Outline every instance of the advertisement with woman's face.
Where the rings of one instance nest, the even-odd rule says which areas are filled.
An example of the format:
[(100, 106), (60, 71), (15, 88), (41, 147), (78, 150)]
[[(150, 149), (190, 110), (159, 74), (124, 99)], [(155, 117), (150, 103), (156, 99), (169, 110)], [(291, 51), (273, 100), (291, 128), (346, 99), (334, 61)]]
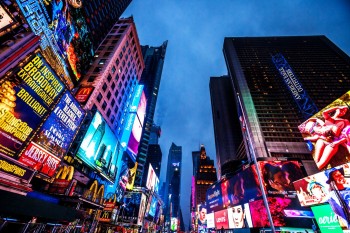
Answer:
[(318, 168), (321, 170), (328, 169), (345, 163), (350, 162), (350, 145), (349, 141), (350, 131), (350, 112), (349, 108), (350, 102), (350, 90), (348, 92), (333, 102), (316, 114), (298, 126), (301, 133), (310, 150)]
[[(228, 209), (228, 214), (229, 228), (245, 228), (249, 227), (248, 221), (247, 217), (250, 218), (249, 206), (248, 204), (246, 205), (239, 205), (229, 208)], [(249, 219), (249, 222), (251, 222), (251, 219)]]

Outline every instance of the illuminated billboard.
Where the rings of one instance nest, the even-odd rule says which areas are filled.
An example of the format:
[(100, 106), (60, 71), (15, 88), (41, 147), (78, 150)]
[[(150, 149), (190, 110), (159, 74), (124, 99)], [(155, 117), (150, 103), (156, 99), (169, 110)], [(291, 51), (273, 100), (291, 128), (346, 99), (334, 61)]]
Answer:
[(328, 169), (345, 163), (350, 162), (350, 147), (348, 142), (350, 133), (350, 112), (349, 108), (350, 104), (350, 98), (349, 100), (350, 90), (348, 92), (336, 100), (304, 122), (298, 127), (311, 152), (314, 159), (319, 170)]
[(78, 102), (82, 104), (85, 104), (89, 98), (92, 93), (94, 89), (94, 87), (80, 87), (78, 91), (76, 92), (75, 97)]
[(150, 208), (148, 212), (148, 215), (152, 217), (155, 217), (157, 207), (158, 203), (157, 199), (154, 195), (152, 198), (151, 204), (150, 202)]
[[(276, 197), (267, 197), (267, 200), (273, 223), (275, 227), (282, 227), (286, 226), (291, 227), (310, 227), (312, 224), (312, 218), (313, 216), (311, 211), (301, 207), (296, 198)], [(249, 202), (249, 207), (251, 215), (253, 227), (269, 227), (270, 224), (264, 202), (262, 199)], [(300, 216), (295, 216), (298, 214)], [(296, 217), (298, 218), (296, 221)]]
[(126, 151), (121, 151), (121, 160), (116, 180), (116, 188), (115, 192), (117, 197), (116, 198), (119, 203), (123, 197), (130, 179), (132, 179), (132, 177), (135, 177), (136, 170), (137, 168), (134, 161), (131, 158), (128, 152)]
[(322, 233), (326, 233), (330, 232), (335, 233), (343, 233), (343, 231), (338, 222), (337, 217), (334, 213), (332, 209), (329, 205), (330, 204), (326, 204), (324, 205), (320, 205), (312, 207), (311, 208), (315, 216), (315, 219), (321, 232)]
[(208, 213), (215, 211), (222, 210), (223, 208), (222, 197), (220, 183), (210, 186), (207, 190), (206, 194), (206, 198), (207, 208)]
[(147, 199), (146, 195), (142, 193), (141, 196), (141, 198), (139, 208), (137, 223), (137, 225), (142, 226), (143, 224), (144, 217), (146, 209)]
[[(19, 160), (30, 167), (38, 169), (38, 171), (46, 174), (52, 176), (62, 158), (66, 153), (74, 138), (75, 134), (83, 119), (84, 115), (84, 111), (69, 92), (66, 92), (62, 97), (59, 102), (44, 123), (39, 131), (32, 140), (27, 148), (22, 154)], [(45, 168), (50, 166), (49, 173), (41, 171), (41, 168)], [(34, 155), (35, 153), (42, 154), (47, 154), (46, 158)], [(35, 148), (36, 152), (31, 152)]]
[(127, 223), (136, 224), (137, 222), (139, 210), (141, 199), (141, 193), (134, 192), (130, 192), (125, 195), (123, 200), (124, 204), (125, 205), (121, 206), (120, 211), (118, 217), (118, 222), (122, 222)]
[(229, 228), (228, 213), (227, 209), (223, 209), (225, 210), (219, 210), (221, 211), (214, 212), (214, 216), (216, 229), (227, 229)]
[(0, 4), (0, 35), (2, 34), (1, 32), (13, 24), (14, 22), (13, 18), (11, 17), (9, 13), (8, 14), (4, 7)]
[(57, 1), (47, 1), (46, 4), (41, 4), (42, 7), (51, 29), (55, 40), (56, 40), (60, 56), (66, 60), (74, 75), (76, 80), (79, 80), (83, 74), (87, 71), (94, 54), (91, 38), (91, 33), (88, 28), (82, 8), (76, 8), (71, 5), (76, 1), (64, 1), (61, 0)]
[(238, 205), (227, 209), (228, 213), (228, 217), (229, 227), (230, 229), (235, 228), (248, 228), (248, 227), (252, 228), (252, 222), (250, 212), (249, 205), (250, 204), (246, 203), (243, 205)]
[(178, 219), (174, 217), (172, 217), (171, 220), (170, 230), (173, 231), (177, 231), (178, 227)]
[(150, 190), (157, 192), (159, 187), (158, 188), (159, 182), (159, 180), (151, 164), (149, 164), (148, 175), (147, 174), (146, 188), (148, 188)]
[(117, 168), (116, 162), (117, 156), (117, 148), (118, 142), (115, 136), (99, 112), (97, 111), (94, 116), (90, 124), (82, 142), (78, 150), (77, 156), (84, 161), (87, 165), (96, 170), (106, 177), (108, 177), (112, 182), (115, 180)]
[(281, 194), (286, 195), (286, 194), (293, 195), (297, 194), (292, 183), (295, 181), (301, 179), (305, 176), (301, 166), (298, 161), (279, 161), (276, 160), (272, 161), (258, 161), (259, 171), (261, 175), (265, 189), (266, 193), (269, 195), (279, 195)]
[(65, 88), (57, 76), (41, 55), (37, 53), (27, 59), (0, 81), (0, 87), (1, 91), (0, 96), (0, 154), (13, 157), (19, 153), (28, 139), (41, 123), (43, 118), (48, 114), (50, 108), (58, 98)]
[(147, 101), (144, 92), (142, 92), (137, 109), (137, 114), (135, 118), (131, 133), (128, 144), (128, 150), (130, 150), (134, 155), (136, 160), (136, 157), (138, 153), (138, 149), (142, 133), (142, 129), (144, 121), (146, 110)]
[(126, 185), (126, 189), (128, 190), (132, 190), (134, 186), (134, 182), (135, 180), (136, 174), (138, 163), (136, 162), (133, 168), (129, 169), (128, 175), (129, 175), (127, 184)]
[(210, 228), (215, 228), (215, 222), (214, 211), (213, 213), (209, 213), (206, 215), (207, 221), (207, 226), (208, 230)]

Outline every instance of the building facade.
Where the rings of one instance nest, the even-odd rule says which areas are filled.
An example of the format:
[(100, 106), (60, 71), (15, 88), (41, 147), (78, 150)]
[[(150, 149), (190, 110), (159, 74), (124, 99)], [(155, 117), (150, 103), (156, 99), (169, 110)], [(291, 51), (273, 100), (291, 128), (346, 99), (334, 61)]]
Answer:
[(169, 150), (167, 166), (165, 186), (163, 187), (164, 191), (163, 199), (165, 207), (163, 212), (165, 217), (165, 222), (170, 223), (170, 218), (179, 218), (180, 198), (181, 177), (182, 157), (182, 147), (172, 143), (172, 144)]
[(147, 106), (145, 120), (143, 127), (143, 132), (141, 138), (138, 156), (137, 160), (138, 164), (137, 172), (135, 180), (135, 184), (140, 186), (142, 184), (143, 180), (142, 180), (145, 169), (146, 159), (150, 136), (150, 132), (153, 125), (154, 114), (158, 97), (159, 88), (162, 76), (162, 72), (163, 68), (167, 45), (167, 40), (162, 45), (158, 47), (146, 46), (142, 46), (142, 53), (145, 64), (145, 68), (141, 78), (141, 82), (144, 86), (144, 90), (147, 100)]
[(212, 113), (216, 151), (216, 155), (218, 178), (226, 174), (239, 167), (246, 158), (246, 154), (241, 150), (243, 143), (240, 123), (237, 117), (238, 113), (236, 104), (234, 98), (234, 94), (231, 79), (227, 76), (220, 77), (211, 77), (209, 82), (211, 101)]
[[(307, 171), (313, 173), (317, 170), (304, 141), (297, 127), (307, 118), (311, 116), (348, 91), (350, 82), (349, 57), (324, 36), (296, 36), (289, 37), (225, 38), (223, 49), (229, 75), (233, 83), (234, 97), (240, 113), (237, 118), (242, 117), (241, 125), (245, 146), (247, 150), (248, 160), (252, 161), (253, 157), (289, 157), (302, 159)], [(285, 76), (279, 72), (277, 61), (282, 60), (291, 67), (290, 76), (297, 88), (302, 87), (305, 92), (302, 96), (298, 96), (288, 81), (284, 82)]]

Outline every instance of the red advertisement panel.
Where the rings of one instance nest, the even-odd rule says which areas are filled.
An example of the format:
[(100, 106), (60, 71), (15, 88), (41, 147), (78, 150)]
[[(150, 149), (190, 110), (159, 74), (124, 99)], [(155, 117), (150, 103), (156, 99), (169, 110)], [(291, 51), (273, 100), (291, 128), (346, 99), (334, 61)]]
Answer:
[(86, 103), (86, 102), (90, 96), (94, 89), (94, 87), (81, 87), (77, 92), (75, 96), (75, 97), (78, 102), (83, 104)]
[(225, 209), (214, 213), (215, 223), (216, 228), (219, 229), (223, 229), (221, 228), (228, 229), (229, 227), (228, 214), (227, 209)]
[(39, 146), (33, 142), (31, 142), (22, 155), (19, 160), (19, 161), (28, 166), (39, 171), (40, 172), (45, 174), (49, 176), (53, 176), (61, 160), (49, 152)]

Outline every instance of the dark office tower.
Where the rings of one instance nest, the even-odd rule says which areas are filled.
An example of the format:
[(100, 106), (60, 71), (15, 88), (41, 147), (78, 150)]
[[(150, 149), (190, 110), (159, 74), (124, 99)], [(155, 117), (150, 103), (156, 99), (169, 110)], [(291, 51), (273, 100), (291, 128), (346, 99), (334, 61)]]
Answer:
[[(233, 82), (234, 96), (242, 114), (242, 128), (247, 129), (243, 133), (249, 158), (253, 155), (257, 157), (291, 157), (305, 159), (311, 161), (305, 167), (309, 173), (314, 172), (316, 168), (309, 151), (298, 129), (298, 125), (302, 123), (307, 117), (311, 116), (347, 92), (350, 85), (350, 58), (327, 38), (323, 36), (299, 36), (297, 37), (268, 37), (246, 38), (225, 38), (223, 50), (229, 74)], [(281, 61), (288, 69), (288, 73), (283, 73), (280, 67)], [(299, 95), (300, 91), (304, 91), (303, 95)]]
[(122, 14), (131, 2), (131, 0), (108, 0), (110, 1), (102, 0), (85, 0), (82, 5), (86, 17), (85, 18), (89, 29), (91, 33), (92, 41), (93, 45), (95, 51), (99, 45), (115, 24), (119, 19)]
[(205, 203), (206, 199), (206, 194), (207, 190), (211, 185), (217, 181), (216, 170), (214, 166), (214, 161), (209, 158), (206, 153), (205, 146), (201, 145), (199, 151), (193, 151), (192, 154), (193, 166), (193, 170), (194, 184), (192, 188), (192, 195), (194, 195), (191, 200), (193, 200), (192, 205), (192, 209), (197, 207), (198, 204)]
[(231, 80), (228, 76), (224, 76), (220, 77), (211, 77), (209, 86), (210, 90), (211, 101), (215, 140), (216, 150), (216, 157), (218, 178), (230, 172), (233, 172), (237, 168), (242, 165), (242, 160), (247, 158), (246, 157), (245, 153), (241, 153), (243, 145), (241, 127), (239, 122), (237, 108), (234, 97), (234, 93)]
[(142, 74), (140, 83), (144, 85), (144, 90), (147, 100), (147, 106), (145, 118), (139, 149), (137, 160), (138, 164), (136, 176), (135, 181), (135, 186), (141, 186), (142, 182), (143, 174), (145, 170), (145, 164), (146, 160), (151, 128), (153, 124), (153, 120), (158, 96), (159, 89), (162, 73), (165, 56), (167, 45), (167, 40), (160, 47), (141, 46), (142, 51), (143, 59), (145, 63), (145, 68)]
[(163, 196), (165, 208), (164, 209), (165, 221), (170, 222), (170, 215), (177, 218), (179, 217), (180, 197), (181, 178), (182, 156), (182, 146), (176, 146), (173, 142), (169, 150), (167, 166), (166, 178), (164, 190), (164, 196)]
[[(150, 137), (147, 154), (146, 159), (145, 167), (145, 171), (148, 171), (149, 164), (151, 164), (158, 178), (160, 177), (160, 173), (162, 157), (162, 153), (159, 143), (158, 145), (158, 140), (160, 136), (160, 132), (161, 130), (160, 126), (153, 125), (150, 132)], [(144, 171), (142, 179), (143, 183), (145, 183), (147, 179), (147, 173), (145, 172)]]

